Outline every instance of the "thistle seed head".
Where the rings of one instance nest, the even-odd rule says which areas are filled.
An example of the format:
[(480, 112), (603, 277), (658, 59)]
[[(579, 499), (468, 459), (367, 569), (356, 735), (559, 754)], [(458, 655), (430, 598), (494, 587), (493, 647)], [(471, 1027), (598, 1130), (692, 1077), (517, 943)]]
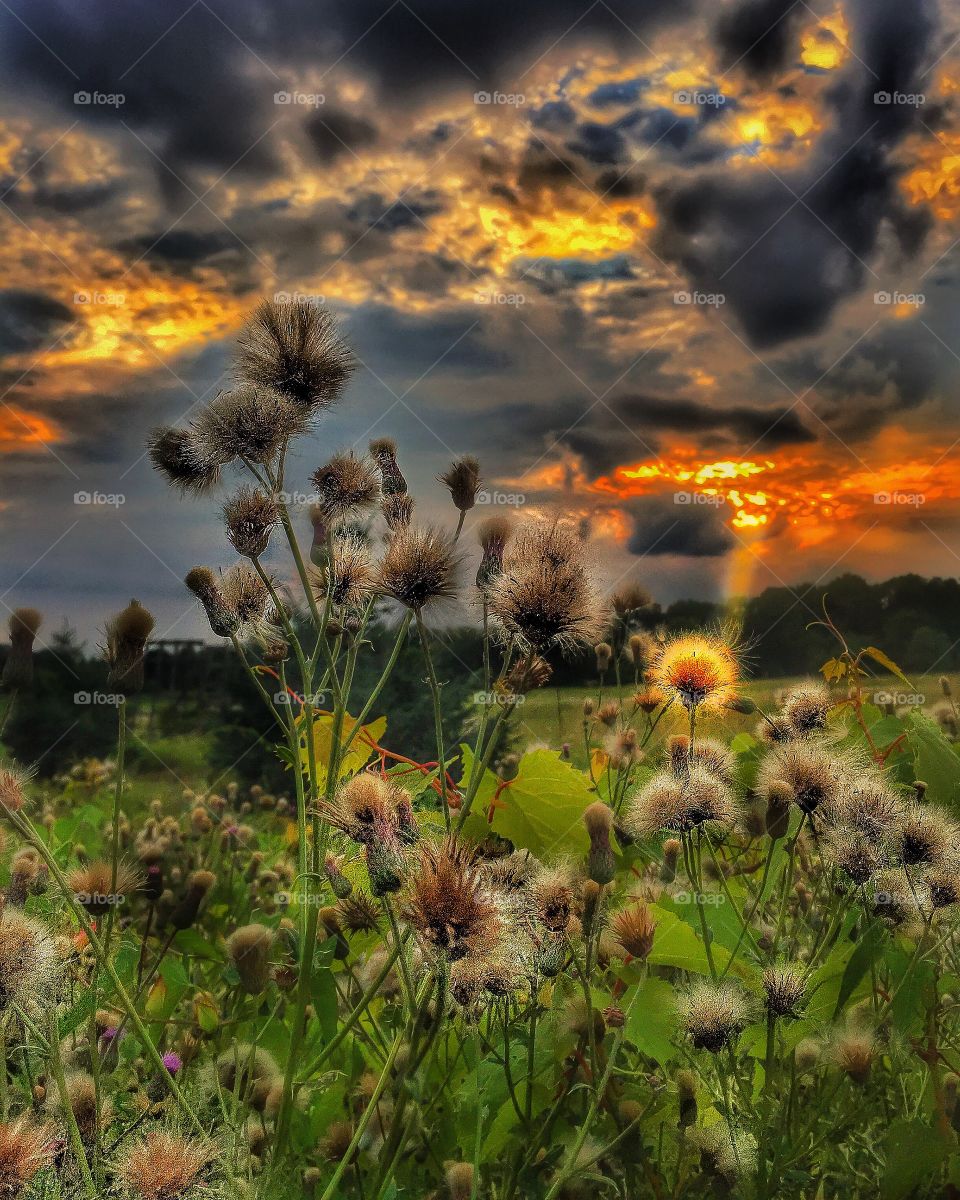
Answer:
[(379, 473), (373, 461), (365, 456), (356, 457), (351, 453), (338, 453), (312, 474), (311, 481), (317, 492), (319, 509), (327, 523), (335, 525), (356, 521), (365, 517), (381, 501), (381, 486)]
[(190, 1200), (209, 1190), (205, 1185), (209, 1168), (215, 1156), (213, 1146), (209, 1142), (182, 1137), (163, 1130), (152, 1130), (141, 1140), (130, 1146), (121, 1159), (118, 1175), (133, 1197), (143, 1200)]
[(455, 507), (462, 512), (468, 511), (475, 505), (477, 493), (481, 482), (479, 461), (472, 456), (466, 455), (455, 460), (447, 470), (438, 476), (438, 480), (448, 488)]
[(781, 719), (792, 737), (803, 739), (819, 732), (825, 727), (831, 701), (829, 691), (821, 684), (811, 682), (792, 689), (787, 695), (781, 707)]
[(185, 578), (185, 585), (199, 600), (206, 614), (212, 631), (216, 636), (228, 638), (236, 634), (241, 624), (238, 613), (228, 602), (213, 571), (207, 567), (194, 567)]
[(455, 596), (457, 569), (460, 561), (447, 533), (432, 527), (411, 528), (396, 532), (391, 539), (379, 569), (378, 590), (418, 613), (433, 604)]
[(11, 648), (4, 665), (1, 683), (8, 690), (26, 690), (32, 685), (34, 672), (33, 655), (33, 645), (42, 621), (42, 615), (36, 608), (17, 608), (11, 615), (9, 621), (9, 629)]
[(223, 517), (229, 539), (236, 552), (250, 559), (258, 559), (266, 550), (271, 533), (280, 520), (280, 507), (276, 498), (260, 489), (244, 484), (223, 505)]
[(257, 464), (270, 463), (287, 439), (306, 431), (305, 413), (302, 408), (274, 389), (240, 381), (233, 389), (221, 393), (204, 408), (192, 426), (195, 443), (203, 460), (226, 465), (239, 458)]
[(749, 1023), (752, 1015), (750, 1003), (739, 987), (731, 983), (712, 984), (704, 982), (695, 985), (681, 1000), (680, 1010), (682, 1026), (695, 1048), (717, 1053), (733, 1041)]
[(128, 692), (136, 692), (142, 688), (144, 680), (144, 656), (147, 640), (154, 626), (154, 617), (136, 600), (131, 600), (130, 604), (108, 623), (105, 630), (106, 640), (105, 654), (109, 669), (107, 682)]
[(183, 493), (202, 494), (216, 485), (220, 479), (220, 465), (197, 439), (195, 431), (170, 427), (162, 427), (154, 431), (148, 444), (148, 452), (152, 465), (175, 487)]
[(275, 938), (273, 931), (262, 924), (256, 923), (237, 928), (227, 940), (227, 952), (239, 976), (242, 987), (248, 994), (258, 994), (264, 991), (270, 982), (270, 954)]
[(406, 481), (398, 465), (396, 443), (390, 438), (373, 439), (369, 444), (369, 451), (380, 472), (382, 492), (384, 496), (393, 496), (405, 494), (408, 490)]

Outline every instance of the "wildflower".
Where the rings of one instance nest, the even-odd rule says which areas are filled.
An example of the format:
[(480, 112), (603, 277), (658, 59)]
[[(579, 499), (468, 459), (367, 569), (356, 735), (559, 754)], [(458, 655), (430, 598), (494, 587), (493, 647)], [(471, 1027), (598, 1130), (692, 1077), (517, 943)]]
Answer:
[(10, 882), (6, 899), (9, 905), (22, 908), (30, 894), (35, 891), (44, 890), (46, 875), (46, 868), (35, 849), (26, 846), (14, 855), (10, 865)]
[(380, 476), (374, 464), (367, 456), (356, 457), (351, 453), (338, 453), (312, 474), (311, 481), (317, 490), (319, 511), (330, 525), (354, 521), (363, 518), (381, 499)]
[(18, 812), (25, 804), (25, 786), (31, 777), (31, 771), (17, 767), (12, 764), (6, 764), (0, 763), (0, 805), (8, 812)]
[(248, 558), (257, 559), (265, 552), (271, 533), (280, 520), (280, 508), (276, 498), (257, 488), (243, 484), (223, 505), (223, 516), (229, 540), (238, 553)]
[(758, 740), (768, 745), (777, 745), (791, 740), (791, 733), (785, 721), (777, 717), (770, 717), (764, 714), (755, 727), (754, 734)]
[(695, 985), (681, 1001), (681, 1024), (695, 1048), (717, 1053), (734, 1040), (750, 1021), (751, 1013), (749, 1004), (743, 992), (733, 983), (711, 984), (704, 982)]
[(340, 788), (333, 803), (320, 805), (320, 812), (323, 817), (353, 840), (365, 847), (369, 878), (375, 896), (400, 889), (403, 866), (402, 844), (395, 795), (389, 783), (367, 772), (353, 778)]
[(215, 486), (220, 481), (220, 466), (197, 437), (195, 431), (168, 427), (162, 427), (154, 431), (148, 444), (148, 452), (153, 466), (164, 475), (169, 483), (184, 492), (200, 494)]
[(152, 1130), (141, 1140), (128, 1149), (119, 1163), (118, 1175), (131, 1194), (141, 1200), (187, 1200), (208, 1190), (205, 1185), (207, 1170), (214, 1157), (214, 1150), (210, 1143), (195, 1139), (190, 1139), (162, 1130)]
[(531, 648), (543, 656), (551, 649), (571, 650), (579, 646), (594, 644), (605, 623), (604, 610), (583, 563), (583, 547), (578, 537), (560, 526), (532, 525), (517, 533), (504, 551), (502, 572), (491, 581), (487, 598), (490, 610), (508, 637), (516, 639), (523, 648)]
[(468, 454), (454, 461), (448, 469), (437, 477), (448, 489), (455, 506), (462, 514), (475, 506), (477, 492), (481, 481), (479, 463), (477, 459)]
[(762, 799), (769, 799), (770, 788), (776, 781), (790, 787), (793, 801), (804, 813), (811, 815), (823, 806), (828, 806), (838, 797), (844, 774), (843, 763), (836, 753), (814, 743), (786, 743), (777, 746), (765, 756), (758, 770), (756, 789)]
[(472, 850), (449, 838), (438, 845), (429, 843), (423, 845), (410, 875), (404, 897), (403, 914), (424, 945), (451, 962), (467, 956), (484, 954), (496, 946), (502, 932), (497, 905), (475, 863)]
[(472, 1200), (474, 1193), (474, 1168), (471, 1162), (447, 1162), (444, 1167), (446, 1188), (449, 1196), (449, 1200)]
[(332, 540), (332, 554), (328, 563), (317, 571), (314, 580), (314, 592), (321, 601), (329, 591), (332, 605), (349, 609), (360, 608), (373, 589), (375, 581), (374, 567), (369, 549), (361, 539), (351, 534), (334, 536)]
[(33, 645), (42, 621), (42, 614), (35, 608), (18, 608), (11, 614), (8, 625), (11, 645), (10, 651), (5, 662), (1, 682), (4, 687), (10, 690), (30, 688), (33, 680)]
[(684, 780), (680, 780), (671, 772), (662, 772), (652, 778), (632, 801), (625, 815), (625, 827), (634, 837), (641, 839), (663, 830), (684, 833), (701, 826), (729, 826), (737, 815), (733, 794), (722, 780), (699, 764), (694, 764), (689, 770)]
[(822, 730), (825, 726), (830, 704), (830, 696), (828, 691), (822, 684), (810, 683), (792, 689), (787, 695), (781, 707), (781, 716), (784, 724), (791, 735), (797, 738), (805, 738)]
[(193, 435), (202, 458), (224, 466), (238, 458), (255, 463), (269, 463), (289, 438), (305, 431), (304, 412), (287, 397), (272, 388), (241, 381), (233, 389), (219, 394), (202, 410), (193, 427)]
[(834, 1040), (831, 1048), (833, 1060), (848, 1076), (855, 1083), (862, 1086), (867, 1082), (876, 1054), (875, 1039), (871, 1032), (852, 1028), (840, 1033)]
[(129, 864), (122, 861), (118, 863), (114, 880), (112, 863), (104, 860), (97, 860), (71, 871), (67, 878), (75, 899), (80, 904), (93, 916), (105, 914), (112, 908), (124, 902), (127, 897), (139, 888), (142, 878), (137, 870)]
[(650, 681), (668, 697), (678, 699), (688, 710), (701, 708), (714, 711), (727, 705), (735, 696), (735, 686), (739, 678), (739, 664), (734, 648), (721, 638), (705, 634), (691, 634), (674, 637), (658, 651), (649, 669)]
[(573, 891), (569, 874), (562, 868), (542, 869), (535, 878), (531, 889), (535, 915), (540, 923), (552, 933), (561, 934), (567, 930), (572, 915)]
[(219, 637), (231, 637), (235, 635), (241, 624), (239, 616), (229, 603), (220, 587), (212, 570), (206, 567), (195, 567), (187, 575), (185, 579), (186, 586), (200, 601), (206, 613), (212, 632)]
[(729, 1127), (725, 1121), (709, 1126), (702, 1126), (688, 1129), (686, 1134), (687, 1140), (699, 1150), (704, 1170), (723, 1178), (726, 1187), (732, 1188), (738, 1179), (748, 1178), (755, 1171), (757, 1156), (757, 1142), (748, 1132)]
[(950, 860), (932, 870), (927, 878), (931, 901), (934, 907), (938, 909), (950, 907), (960, 902), (960, 870), (955, 862)]
[(223, 600), (229, 610), (237, 616), (241, 627), (256, 625), (264, 620), (271, 597), (267, 584), (246, 562), (240, 562), (228, 570), (222, 577), (220, 588)]
[(609, 669), (613, 655), (613, 650), (609, 643), (603, 642), (599, 642), (594, 648), (596, 659), (596, 665), (598, 673), (602, 675)]
[(168, 1051), (162, 1055), (162, 1061), (164, 1069), (172, 1076), (177, 1074), (183, 1067), (183, 1061), (180, 1055), (172, 1051)]
[(666, 701), (663, 695), (658, 689), (648, 687), (637, 693), (633, 696), (633, 703), (635, 707), (649, 714)]
[(644, 760), (644, 754), (637, 744), (637, 735), (635, 729), (628, 728), (617, 731), (608, 738), (606, 746), (611, 766), (615, 771), (631, 768)]
[(805, 983), (803, 975), (799, 969), (789, 966), (769, 966), (764, 970), (762, 980), (768, 1011), (776, 1017), (797, 1017), (805, 996)]
[(380, 566), (378, 584), (379, 590), (418, 613), (433, 603), (450, 598), (455, 594), (458, 560), (448, 535), (440, 530), (430, 527), (399, 530), (391, 540)]
[(241, 333), (238, 342), (237, 364), (240, 380), (276, 390), (302, 408), (313, 412), (331, 407), (339, 397), (355, 366), (355, 359), (339, 335), (334, 318), (328, 309), (318, 303), (299, 298), (291, 301), (262, 301)]
[(532, 659), (515, 661), (504, 678), (503, 685), (508, 695), (521, 696), (546, 685), (553, 673), (551, 665), (544, 659), (535, 655)]
[(188, 876), (185, 892), (170, 914), (170, 925), (179, 930), (191, 927), (197, 919), (200, 907), (207, 894), (216, 882), (216, 876), (205, 870), (196, 870)]
[(111, 685), (118, 686), (129, 692), (140, 691), (144, 681), (144, 655), (147, 639), (154, 626), (154, 617), (136, 600), (131, 600), (130, 604), (109, 622), (105, 630), (107, 639), (106, 656), (109, 669), (108, 680)]
[(668, 752), (673, 770), (678, 778), (685, 778), (691, 765), (698, 765), (728, 784), (733, 783), (736, 767), (736, 757), (728, 748), (716, 739), (708, 738), (695, 739), (693, 751), (691, 756), (689, 738), (685, 735), (675, 735), (668, 741)]
[(379, 929), (380, 909), (372, 899), (362, 892), (356, 890), (350, 895), (338, 901), (336, 908), (343, 927), (353, 932), (374, 932)]
[(482, 552), (481, 562), (476, 577), (476, 585), (483, 594), (497, 575), (502, 571), (504, 551), (513, 529), (513, 523), (509, 518), (502, 516), (493, 516), (482, 522), (478, 528), (477, 535)]
[(615, 700), (603, 702), (597, 710), (595, 716), (596, 720), (609, 728), (613, 728), (619, 720), (621, 715), (621, 707), (619, 702)]
[(883, 866), (885, 861), (881, 850), (873, 839), (859, 830), (841, 826), (831, 831), (823, 844), (824, 855), (855, 885), (859, 886), (865, 883)]
[(47, 998), (57, 980), (59, 963), (56, 945), (47, 927), (37, 920), (15, 909), (4, 911), (0, 923), (0, 1011), (12, 1006), (30, 1009), (38, 1002)]
[(613, 814), (611, 809), (600, 800), (588, 806), (582, 817), (590, 839), (590, 847), (587, 870), (591, 879), (602, 886), (609, 883), (615, 878), (616, 862), (610, 842), (610, 834), (613, 822)]
[(11, 1121), (0, 1122), (0, 1195), (6, 1200), (14, 1200), (27, 1190), (38, 1171), (50, 1163), (55, 1151), (55, 1139), (50, 1127), (37, 1124), (28, 1116), (22, 1115)]
[(235, 1094), (255, 1108), (262, 1110), (272, 1089), (282, 1076), (276, 1061), (272, 1055), (262, 1047), (238, 1041), (216, 1059), (215, 1070), (218, 1084), (225, 1091)]
[(390, 438), (373, 439), (369, 444), (369, 452), (376, 464), (380, 473), (383, 496), (395, 496), (404, 494), (408, 492), (407, 484), (397, 462), (396, 451), (396, 443)]
[[(82, 1071), (73, 1071), (65, 1076), (65, 1100), (72, 1113), (82, 1140), (87, 1145), (92, 1144), (98, 1136), (99, 1131), (109, 1123), (112, 1107), (107, 1101), (98, 1105), (97, 1089), (92, 1075)], [(64, 1101), (58, 1089), (49, 1091), (47, 1095), (47, 1110), (61, 1123), (65, 1120)]]
[(610, 928), (619, 945), (631, 958), (643, 961), (648, 957), (653, 946), (656, 927), (656, 923), (647, 905), (641, 902), (636, 902), (614, 914), (610, 921)]
[(915, 803), (903, 813), (897, 835), (899, 854), (902, 862), (907, 866), (928, 865), (938, 861), (945, 853), (949, 846), (960, 844), (960, 837), (954, 824), (945, 812), (930, 806)]
[(274, 941), (273, 931), (258, 922), (238, 928), (227, 940), (227, 949), (230, 959), (240, 978), (240, 982), (245, 991), (250, 994), (258, 994), (266, 989), (270, 980), (269, 958)]
[(901, 823), (903, 811), (901, 799), (880, 776), (866, 775), (848, 784), (828, 810), (828, 820), (835, 825), (842, 825), (861, 834), (870, 841), (879, 845), (887, 843), (893, 838)]

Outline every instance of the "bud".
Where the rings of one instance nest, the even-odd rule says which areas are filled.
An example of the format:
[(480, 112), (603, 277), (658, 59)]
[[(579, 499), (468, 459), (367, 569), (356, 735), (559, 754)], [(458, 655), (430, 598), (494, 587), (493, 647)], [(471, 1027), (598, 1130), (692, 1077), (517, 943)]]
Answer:
[(685, 1069), (680, 1069), (676, 1075), (676, 1081), (678, 1093), (679, 1109), (678, 1124), (680, 1128), (687, 1128), (695, 1124), (697, 1119), (696, 1079), (692, 1071)]
[(607, 642), (600, 642), (594, 648), (595, 650), (597, 670), (601, 675), (605, 673), (610, 666), (613, 654), (612, 648)]
[(781, 781), (774, 781), (770, 786), (768, 794), (768, 802), (765, 817), (765, 825), (767, 834), (774, 842), (784, 837), (788, 831), (790, 815), (790, 807), (793, 796), (793, 792), (789, 785)]
[(8, 690), (28, 689), (33, 681), (34, 670), (33, 661), (33, 644), (42, 621), (42, 615), (38, 610), (31, 608), (18, 608), (11, 615), (9, 621), (9, 630), (11, 649), (3, 668), (2, 685)]
[(127, 692), (139, 691), (143, 687), (144, 677), (144, 656), (147, 639), (154, 626), (154, 618), (138, 601), (132, 600), (129, 605), (109, 622), (105, 630), (107, 639), (106, 656), (109, 668), (108, 681), (111, 685), (120, 687)]
[(675, 881), (678, 861), (681, 849), (681, 844), (679, 840), (672, 838), (666, 840), (663, 844), (663, 858), (659, 876), (660, 882), (669, 883)]
[(204, 609), (212, 632), (217, 636), (228, 638), (234, 635), (240, 627), (239, 615), (230, 607), (221, 590), (212, 571), (206, 567), (194, 567), (185, 578), (186, 587), (198, 598)]
[(481, 481), (479, 463), (475, 457), (465, 455), (454, 461), (448, 469), (438, 477), (438, 481), (444, 484), (450, 492), (455, 507), (463, 514), (474, 507), (477, 493)]
[(596, 707), (594, 702), (590, 697), (584, 700), (582, 709), (584, 719), (589, 720), (593, 717)]
[(588, 873), (593, 882), (600, 885), (608, 884), (614, 879), (616, 864), (610, 841), (610, 833), (613, 821), (612, 809), (598, 800), (584, 811), (583, 818), (591, 843), (588, 858)]
[(353, 885), (342, 872), (343, 859), (329, 852), (325, 857), (324, 872), (337, 899), (345, 899), (350, 895), (353, 889)]
[(756, 705), (754, 701), (747, 697), (743, 696), (736, 696), (727, 701), (725, 707), (731, 710), (744, 715), (750, 715), (756, 712)]
[(625, 1024), (625, 1015), (622, 1009), (614, 1004), (603, 1009), (602, 1014), (605, 1026), (610, 1029), (621, 1029)]
[(270, 980), (269, 958), (274, 939), (273, 931), (261, 924), (255, 923), (237, 929), (227, 940), (227, 949), (231, 960), (239, 976), (242, 987), (248, 994), (259, 994), (267, 988)]
[(474, 1175), (474, 1169), (472, 1164), (468, 1162), (450, 1162), (445, 1165), (445, 1178), (450, 1200), (469, 1200), (473, 1197)]
[(396, 455), (396, 444), (389, 438), (375, 439), (369, 443), (369, 451), (379, 470), (381, 479), (381, 489), (384, 496), (389, 496), (406, 493), (408, 489), (406, 481), (398, 465)]
[(170, 914), (169, 923), (177, 930), (189, 929), (197, 919), (202, 902), (216, 881), (216, 877), (209, 871), (199, 870), (191, 873), (187, 880), (186, 892), (174, 906)]

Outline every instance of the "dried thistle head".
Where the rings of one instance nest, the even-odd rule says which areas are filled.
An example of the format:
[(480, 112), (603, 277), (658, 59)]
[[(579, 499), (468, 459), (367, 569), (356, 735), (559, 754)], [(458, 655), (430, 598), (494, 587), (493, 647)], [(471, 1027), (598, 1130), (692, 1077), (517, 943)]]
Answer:
[(376, 932), (380, 926), (381, 910), (374, 900), (361, 891), (354, 890), (350, 895), (340, 898), (336, 906), (343, 928), (352, 932)]
[(422, 844), (409, 875), (403, 898), (402, 914), (423, 946), (450, 963), (467, 956), (483, 956), (496, 948), (503, 934), (498, 905), (476, 863), (473, 849), (448, 837), (443, 842)]
[(276, 937), (271, 929), (258, 922), (238, 928), (233, 932), (227, 940), (228, 955), (240, 978), (241, 985), (248, 994), (258, 994), (264, 991), (270, 982), (270, 954)]
[(487, 599), (490, 612), (505, 634), (524, 648), (543, 655), (555, 647), (565, 651), (594, 644), (602, 633), (606, 620), (605, 610), (589, 576), (584, 559), (584, 547), (578, 536), (560, 525), (531, 524), (517, 532), (504, 551), (502, 571), (490, 582)]
[(239, 618), (240, 628), (258, 625), (264, 620), (271, 600), (269, 589), (261, 577), (245, 562), (240, 562), (224, 573), (220, 585), (220, 592), (228, 610)]
[[(97, 1087), (92, 1076), (84, 1071), (73, 1071), (65, 1075), (65, 1100), (72, 1113), (82, 1140), (86, 1146), (92, 1144), (98, 1136), (100, 1131), (108, 1125), (112, 1114), (112, 1106), (109, 1101), (98, 1102)], [(51, 1115), (62, 1124), (66, 1120), (64, 1100), (58, 1089), (50, 1089), (47, 1094), (46, 1106)]]
[(795, 1018), (799, 1015), (805, 997), (806, 987), (803, 971), (798, 967), (786, 965), (771, 965), (764, 970), (762, 980), (768, 1010), (775, 1016), (783, 1018)]
[(33, 645), (42, 621), (42, 614), (35, 608), (24, 607), (14, 610), (9, 619), (9, 629), (11, 648), (4, 665), (1, 684), (9, 690), (24, 690), (30, 687), (33, 681)]
[(634, 633), (629, 638), (627, 644), (627, 652), (629, 660), (638, 672), (644, 671), (652, 661), (656, 651), (656, 642), (649, 634), (641, 633)]
[(694, 740), (693, 755), (690, 754), (689, 738), (685, 735), (675, 735), (669, 739), (667, 749), (672, 769), (679, 779), (685, 778), (691, 766), (699, 766), (715, 775), (725, 783), (730, 784), (735, 780), (736, 757), (731, 750), (717, 739), (709, 738), (698, 738)]
[(119, 1163), (118, 1176), (132, 1196), (144, 1200), (189, 1200), (207, 1190), (206, 1183), (209, 1168), (215, 1157), (214, 1147), (208, 1141), (187, 1138), (159, 1129), (150, 1131), (145, 1137), (128, 1148)]
[(27, 1190), (32, 1180), (40, 1170), (51, 1162), (56, 1150), (56, 1136), (49, 1126), (37, 1124), (30, 1116), (22, 1115), (11, 1121), (0, 1122), (0, 1195), (6, 1200), (14, 1200)]
[(861, 834), (868, 840), (879, 846), (888, 844), (894, 839), (901, 825), (904, 811), (901, 798), (878, 773), (865, 773), (847, 783), (826, 810), (828, 821), (832, 826), (842, 826)]
[(26, 803), (25, 787), (32, 775), (31, 771), (9, 763), (0, 763), (0, 807), (10, 812), (18, 812)]
[(738, 985), (728, 982), (717, 984), (702, 982), (693, 986), (682, 999), (680, 1005), (681, 1024), (695, 1048), (717, 1053), (733, 1041), (749, 1023), (752, 1015), (750, 1003)]
[(825, 726), (831, 702), (829, 691), (825, 686), (814, 681), (791, 689), (786, 696), (781, 707), (781, 718), (790, 735), (797, 738), (806, 738), (821, 731)]
[(222, 512), (229, 540), (237, 552), (247, 558), (258, 559), (266, 550), (271, 533), (280, 520), (280, 507), (276, 498), (259, 488), (248, 485), (243, 485), (225, 502)]
[(897, 834), (897, 845), (901, 861), (908, 866), (929, 865), (939, 861), (951, 846), (960, 845), (960, 832), (948, 814), (937, 808), (929, 805), (914, 803), (904, 811)]
[(190, 570), (185, 578), (186, 587), (197, 597), (204, 609), (212, 631), (215, 635), (228, 638), (236, 634), (241, 624), (238, 613), (229, 603), (213, 571), (207, 567), (200, 566)]
[(513, 523), (509, 517), (496, 515), (483, 520), (477, 529), (477, 537), (482, 551), (482, 555), (476, 578), (476, 583), (481, 592), (485, 593), (491, 582), (502, 571), (504, 551), (513, 530)]
[(331, 407), (339, 397), (356, 365), (354, 357), (341, 337), (332, 313), (323, 305), (303, 298), (282, 301), (265, 299), (260, 303), (238, 338), (237, 372), (241, 380), (278, 391), (303, 409), (313, 412)]
[(169, 923), (178, 930), (189, 928), (196, 922), (202, 903), (216, 882), (216, 877), (212, 872), (202, 869), (191, 872), (187, 879), (183, 893), (171, 912), (169, 918)]
[(131, 600), (130, 604), (107, 624), (105, 631), (107, 641), (105, 651), (109, 670), (107, 682), (131, 692), (138, 691), (142, 688), (144, 679), (144, 654), (148, 637), (154, 626), (154, 617), (136, 600)]
[(397, 460), (397, 447), (393, 439), (387, 438), (373, 439), (369, 444), (369, 452), (380, 472), (382, 492), (384, 496), (393, 496), (405, 494), (408, 490), (406, 481), (399, 467)]
[(541, 868), (536, 876), (531, 887), (531, 895), (535, 917), (540, 924), (551, 933), (560, 934), (566, 932), (572, 916), (574, 901), (573, 881), (568, 870), (563, 867)]
[(633, 837), (642, 839), (663, 831), (684, 833), (700, 826), (730, 826), (738, 814), (732, 791), (722, 780), (699, 764), (694, 764), (681, 780), (672, 772), (662, 772), (652, 778), (632, 800), (624, 818), (625, 827)]
[(389, 495), (385, 495), (381, 503), (381, 512), (388, 529), (393, 534), (410, 527), (414, 505), (414, 499), (407, 492), (399, 492)]
[(234, 388), (218, 394), (201, 412), (193, 424), (193, 434), (203, 460), (225, 465), (238, 459), (259, 464), (270, 463), (282, 446), (289, 438), (305, 431), (304, 411), (287, 397), (271, 388), (241, 381)]
[(634, 959), (645, 961), (653, 947), (656, 928), (656, 922), (646, 904), (638, 901), (615, 913), (610, 920), (610, 929), (617, 942), (624, 952)]
[(95, 860), (72, 870), (67, 876), (67, 881), (74, 894), (74, 899), (92, 915), (102, 915), (115, 906), (119, 905), (139, 889), (143, 881), (141, 874), (134, 866), (122, 860), (117, 863), (116, 878), (114, 883), (112, 863), (105, 860)]
[(431, 527), (410, 528), (397, 532), (391, 539), (379, 568), (378, 589), (389, 596), (418, 613), (431, 604), (451, 598), (455, 595), (459, 558), (449, 537), (444, 531)]
[(360, 608), (374, 590), (376, 576), (370, 549), (362, 539), (352, 534), (335, 535), (332, 541), (332, 557), (314, 574), (314, 592), (322, 602), (329, 590), (331, 603), (338, 608), (353, 610)]
[(610, 598), (611, 607), (618, 618), (622, 621), (628, 621), (650, 606), (652, 602), (652, 597), (645, 587), (634, 581), (628, 581), (616, 589)]
[(723, 1191), (732, 1192), (738, 1181), (750, 1178), (755, 1173), (757, 1158), (757, 1141), (749, 1132), (732, 1127), (725, 1122), (709, 1126), (693, 1126), (685, 1130), (686, 1140), (699, 1152), (701, 1164), (706, 1174), (720, 1178)]
[(716, 711), (728, 706), (735, 697), (735, 689), (740, 677), (740, 666), (736, 649), (732, 638), (699, 633), (678, 635), (669, 639), (657, 651), (649, 669), (650, 682), (668, 697), (677, 699), (685, 708)]
[(855, 1083), (861, 1086), (865, 1085), (869, 1077), (876, 1054), (876, 1044), (873, 1032), (852, 1026), (841, 1030), (835, 1035), (830, 1048), (831, 1057), (836, 1065)]
[(863, 885), (886, 864), (886, 858), (877, 842), (859, 830), (841, 825), (831, 830), (822, 842), (824, 856), (856, 886)]
[(762, 760), (757, 775), (756, 789), (761, 799), (768, 799), (771, 786), (778, 782), (789, 787), (795, 804), (805, 813), (812, 814), (822, 807), (831, 805), (838, 797), (845, 777), (845, 763), (836, 750), (832, 751), (814, 742), (789, 742), (776, 745)]
[(359, 520), (365, 516), (381, 501), (380, 475), (373, 461), (365, 456), (356, 456), (350, 452), (335, 455), (311, 475), (311, 481), (316, 490), (318, 506), (325, 520), (332, 525)]
[(453, 462), (447, 470), (438, 476), (438, 480), (448, 488), (455, 507), (462, 512), (469, 511), (474, 505), (481, 480), (479, 461), (472, 456), (464, 455)]
[(220, 479), (220, 466), (199, 441), (194, 430), (162, 427), (154, 431), (148, 443), (148, 452), (152, 464), (167, 480), (170, 484), (184, 493), (201, 494), (216, 485)]
[(524, 660), (516, 660), (508, 671), (503, 681), (507, 694), (522, 696), (547, 684), (552, 676), (553, 670), (548, 662), (537, 655), (528, 661)]

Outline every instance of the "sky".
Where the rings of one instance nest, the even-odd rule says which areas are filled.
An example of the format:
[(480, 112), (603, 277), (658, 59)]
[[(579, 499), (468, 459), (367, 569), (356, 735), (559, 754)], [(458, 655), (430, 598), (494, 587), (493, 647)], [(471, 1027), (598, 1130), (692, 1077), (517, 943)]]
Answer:
[(875, 580), (908, 571), (955, 576), (960, 565), (957, 395), (960, 178), (960, 9), (930, 0), (593, 0), (337, 0), (173, 0), (167, 4), (6, 0), (0, 7), (0, 534), (0, 606), (40, 606), (50, 629), (66, 618), (87, 639), (133, 595), (151, 606), (166, 637), (196, 637), (203, 625), (181, 579), (190, 566), (231, 562), (217, 514), (223, 497), (182, 500), (149, 468), (145, 442), (155, 425), (185, 421), (230, 381), (231, 348), (243, 319), (261, 296), (315, 296), (335, 309), (360, 365), (342, 401), (292, 457), (286, 483), (295, 492), (333, 451), (393, 435), (423, 517), (450, 520), (452, 508), (435, 475), (461, 452), (480, 457), (486, 488), (469, 524), (494, 511), (581, 519), (604, 580), (639, 579), (663, 602), (687, 596), (716, 600), (856, 570)]

